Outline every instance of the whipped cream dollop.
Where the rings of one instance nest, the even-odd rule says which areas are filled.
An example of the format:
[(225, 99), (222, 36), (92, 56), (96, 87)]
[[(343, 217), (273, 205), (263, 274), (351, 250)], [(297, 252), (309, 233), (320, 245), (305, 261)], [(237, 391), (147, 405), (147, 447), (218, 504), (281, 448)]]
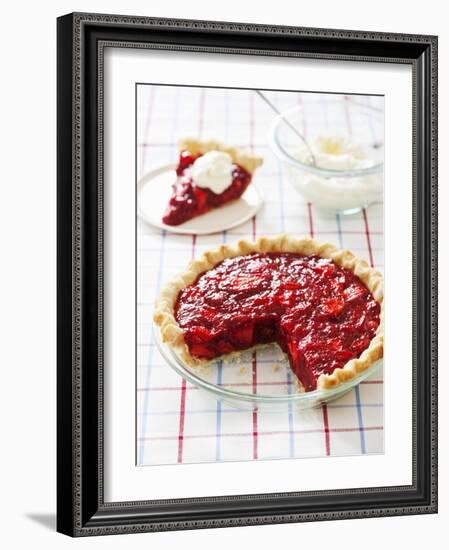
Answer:
[[(324, 135), (316, 138), (312, 145), (312, 151), (315, 157), (316, 165), (321, 168), (337, 170), (370, 168), (375, 165), (375, 160), (367, 158), (363, 148), (357, 145), (344, 136)], [(297, 150), (295, 155), (297, 159), (308, 164), (312, 164), (309, 152), (305, 147)]]
[[(356, 170), (370, 168), (376, 165), (377, 161), (373, 158), (368, 157), (363, 148), (346, 137), (334, 135), (323, 135), (316, 138), (311, 145), (317, 167), (337, 171), (326, 175), (322, 175), (289, 166), (290, 177), (293, 184), (301, 193), (309, 201), (319, 208), (326, 210), (333, 210), (342, 211), (360, 208), (378, 200), (382, 200), (383, 184), (383, 177), (382, 170), (376, 173), (347, 176), (341, 175), (337, 172), (349, 169)], [(309, 150), (304, 146), (291, 152), (296, 159), (305, 164), (313, 165)]]
[(220, 151), (209, 151), (195, 160), (192, 166), (191, 176), (195, 185), (201, 188), (207, 188), (216, 194), (222, 194), (232, 183), (232, 176), (233, 164), (231, 156), (228, 153)]

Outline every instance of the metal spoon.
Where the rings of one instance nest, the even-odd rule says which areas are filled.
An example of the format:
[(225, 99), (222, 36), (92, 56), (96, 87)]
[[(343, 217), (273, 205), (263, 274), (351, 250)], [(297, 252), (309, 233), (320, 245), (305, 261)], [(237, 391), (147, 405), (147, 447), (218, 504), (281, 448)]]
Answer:
[(316, 160), (311, 148), (307, 141), (301, 132), (295, 128), (295, 127), (277, 108), (260, 90), (254, 90), (267, 104), (289, 127), (301, 140), (306, 147), (312, 160), (312, 164), (316, 166)]

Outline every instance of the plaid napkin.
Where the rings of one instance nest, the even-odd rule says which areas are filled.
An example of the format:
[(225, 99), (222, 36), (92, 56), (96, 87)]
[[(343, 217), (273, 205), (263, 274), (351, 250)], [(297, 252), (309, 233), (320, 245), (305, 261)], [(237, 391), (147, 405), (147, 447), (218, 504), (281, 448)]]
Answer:
[[(351, 250), (377, 268), (383, 271), (383, 206), (380, 202), (352, 217), (324, 216), (311, 204), (307, 204), (288, 182), (282, 166), (267, 145), (267, 133), (274, 116), (268, 106), (251, 91), (164, 86), (139, 85), (137, 97), (137, 168), (139, 178), (150, 170), (177, 160), (177, 140), (185, 135), (216, 139), (230, 144), (244, 146), (264, 157), (264, 164), (257, 172), (255, 178), (265, 197), (264, 205), (255, 218), (236, 228), (216, 235), (204, 236), (177, 235), (151, 227), (139, 219), (137, 231), (137, 465), (147, 465), (353, 455), (383, 453), (383, 374), (381, 369), (341, 398), (319, 408), (299, 412), (293, 405), (278, 411), (249, 411), (237, 409), (217, 400), (183, 380), (166, 364), (154, 344), (152, 321), (154, 301), (162, 286), (173, 276), (183, 270), (191, 258), (223, 242), (287, 232), (299, 236), (311, 236)], [(305, 112), (304, 133), (315, 124), (323, 125), (329, 115), (329, 102), (340, 101), (342, 133), (354, 126), (343, 106), (356, 101), (383, 110), (383, 99), (369, 96), (342, 96), (288, 92), (265, 92), (270, 100), (282, 111), (300, 104)], [(258, 362), (245, 376), (242, 383), (273, 384), (283, 375), (292, 384), (291, 374), (284, 369), (279, 372)], [(233, 374), (225, 367), (217, 369), (217, 383), (224, 385)], [(373, 140), (383, 138), (373, 134)]]

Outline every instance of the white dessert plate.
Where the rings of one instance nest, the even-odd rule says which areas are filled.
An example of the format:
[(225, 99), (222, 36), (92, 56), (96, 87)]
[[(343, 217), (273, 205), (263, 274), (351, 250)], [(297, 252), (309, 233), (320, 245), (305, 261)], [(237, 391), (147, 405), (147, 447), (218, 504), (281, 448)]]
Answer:
[(151, 171), (144, 176), (137, 184), (137, 207), (138, 215), (145, 221), (156, 227), (178, 234), (193, 234), (202, 235), (216, 233), (230, 229), (242, 224), (254, 216), (262, 204), (263, 200), (262, 194), (256, 185), (252, 182), (240, 199), (229, 203), (177, 226), (163, 224), (162, 219), (172, 192), (172, 186), (176, 178), (175, 164), (170, 164)]

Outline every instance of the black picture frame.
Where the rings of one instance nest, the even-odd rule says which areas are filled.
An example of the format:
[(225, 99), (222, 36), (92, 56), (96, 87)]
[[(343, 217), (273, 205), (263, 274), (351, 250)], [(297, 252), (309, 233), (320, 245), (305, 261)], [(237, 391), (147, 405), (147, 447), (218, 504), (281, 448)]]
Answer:
[[(58, 256), (58, 352), (57, 530), (70, 536), (80, 536), (292, 522), (428, 513), (437, 512), (437, 37), (432, 36), (321, 29), (96, 14), (76, 13), (58, 18), (57, 96), (58, 124), (57, 206)], [(146, 47), (190, 51), (221, 52), (225, 55), (240, 54), (301, 57), (411, 64), (413, 73), (413, 338), (413, 483), (409, 486), (381, 487), (296, 493), (242, 495), (227, 497), (154, 501), (106, 503), (103, 498), (103, 385), (102, 338), (103, 230), (102, 133), (103, 47), (109, 44), (118, 47)]]

